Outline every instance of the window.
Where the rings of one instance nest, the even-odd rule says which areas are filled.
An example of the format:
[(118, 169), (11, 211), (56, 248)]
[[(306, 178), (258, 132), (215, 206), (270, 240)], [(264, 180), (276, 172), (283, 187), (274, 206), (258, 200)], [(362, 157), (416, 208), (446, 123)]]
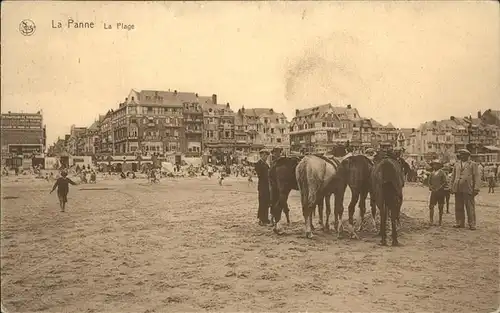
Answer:
[(282, 139), (280, 138), (276, 138), (276, 142), (279, 143), (283, 142), (282, 141)]

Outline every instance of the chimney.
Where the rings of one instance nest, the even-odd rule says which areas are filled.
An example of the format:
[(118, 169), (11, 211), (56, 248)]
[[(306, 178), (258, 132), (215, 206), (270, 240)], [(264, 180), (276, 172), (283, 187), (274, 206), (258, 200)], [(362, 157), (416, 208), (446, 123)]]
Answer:
[(230, 106), (229, 102), (227, 102), (226, 107), (229, 108), (230, 108)]
[(351, 109), (352, 107), (349, 103), (347, 106), (347, 109)]
[(480, 110), (479, 112), (478, 110), (477, 114), (477, 118), (480, 119), (482, 115)]
[(218, 95), (214, 94), (212, 96), (212, 102), (213, 104), (217, 104), (217, 96)]
[(243, 105), (241, 111), (243, 113), (245, 113), (245, 109)]
[(295, 112), (296, 116), (298, 116), (300, 111), (298, 110), (300, 109), (296, 109)]
[(412, 128), (412, 133), (415, 132), (415, 128)]
[(450, 116), (450, 120), (454, 121), (455, 119), (455, 117), (454, 116)]
[(177, 95), (177, 90), (174, 90), (174, 95)]
[(269, 111), (271, 114), (275, 112), (273, 110), (272, 107)]
[(198, 93), (195, 94), (196, 98), (198, 98)]

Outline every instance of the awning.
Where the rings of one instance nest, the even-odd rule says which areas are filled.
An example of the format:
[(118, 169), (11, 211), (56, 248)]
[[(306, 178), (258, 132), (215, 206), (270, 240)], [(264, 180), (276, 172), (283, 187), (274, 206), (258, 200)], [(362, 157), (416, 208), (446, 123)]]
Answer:
[(499, 151), (500, 153), (500, 148), (495, 146), (484, 146), (484, 148), (486, 148), (488, 150), (495, 151)]

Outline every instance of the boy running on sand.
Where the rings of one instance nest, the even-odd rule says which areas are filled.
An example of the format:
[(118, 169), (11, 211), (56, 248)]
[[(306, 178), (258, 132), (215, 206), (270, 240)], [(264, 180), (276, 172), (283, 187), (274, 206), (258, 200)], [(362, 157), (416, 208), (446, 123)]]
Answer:
[(62, 212), (66, 211), (65, 210), (65, 204), (67, 201), (67, 195), (69, 191), (69, 184), (76, 185), (78, 184), (74, 182), (71, 179), (67, 178), (67, 174), (66, 170), (61, 172), (61, 177), (58, 178), (55, 183), (51, 191), (50, 190), (50, 194), (57, 188), (57, 192), (59, 200), (61, 211)]

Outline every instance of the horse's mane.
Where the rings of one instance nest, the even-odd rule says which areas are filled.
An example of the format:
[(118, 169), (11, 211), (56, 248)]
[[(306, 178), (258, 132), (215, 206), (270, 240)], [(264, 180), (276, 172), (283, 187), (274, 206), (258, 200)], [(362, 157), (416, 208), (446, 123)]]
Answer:
[(353, 155), (346, 158), (340, 163), (345, 164), (349, 162), (353, 159), (356, 160), (362, 160), (368, 162), (369, 165), (371, 166), (375, 165), (374, 164), (373, 160), (366, 156), (366, 155), (359, 154), (357, 155)]
[(283, 156), (276, 160), (274, 167), (279, 166), (287, 164), (292, 162), (296, 164), (295, 165), (304, 157), (302, 156), (293, 156), (285, 157), (287, 156)]
[(330, 158), (323, 156), (325, 155), (313, 154), (313, 156), (317, 157), (332, 165), (337, 169), (340, 164), (340, 162), (334, 157), (330, 159)]

